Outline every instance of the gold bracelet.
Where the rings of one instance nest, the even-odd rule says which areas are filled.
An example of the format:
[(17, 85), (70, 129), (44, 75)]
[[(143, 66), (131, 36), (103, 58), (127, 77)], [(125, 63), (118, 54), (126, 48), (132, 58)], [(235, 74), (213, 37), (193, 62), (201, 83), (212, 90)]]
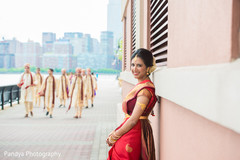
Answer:
[(112, 134), (111, 137), (111, 138), (113, 141), (117, 141), (118, 139), (119, 138), (115, 138)]
[(114, 140), (111, 135), (109, 138), (109, 142), (113, 144), (114, 143), (118, 140)]
[(115, 131), (112, 135), (114, 139), (119, 139), (121, 136), (116, 135), (116, 133)]

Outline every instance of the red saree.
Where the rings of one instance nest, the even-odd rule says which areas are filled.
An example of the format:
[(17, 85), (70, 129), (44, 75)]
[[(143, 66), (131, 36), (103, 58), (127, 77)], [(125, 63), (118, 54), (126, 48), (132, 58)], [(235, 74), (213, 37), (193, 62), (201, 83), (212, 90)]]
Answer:
[(156, 102), (155, 88), (153, 84), (150, 80), (146, 80), (137, 84), (129, 93), (124, 100), (122, 104), (122, 107), (123, 111), (126, 115), (126, 117), (124, 121), (116, 130), (118, 130), (128, 119), (131, 115), (135, 106), (138, 94), (144, 89), (146, 89), (150, 92), (149, 102), (138, 122), (133, 128), (126, 133), (119, 139), (117, 141), (112, 147), (109, 152), (108, 159), (109, 160), (155, 160), (155, 153), (154, 142), (152, 133), (152, 129), (148, 119), (147, 118), (151, 112)]

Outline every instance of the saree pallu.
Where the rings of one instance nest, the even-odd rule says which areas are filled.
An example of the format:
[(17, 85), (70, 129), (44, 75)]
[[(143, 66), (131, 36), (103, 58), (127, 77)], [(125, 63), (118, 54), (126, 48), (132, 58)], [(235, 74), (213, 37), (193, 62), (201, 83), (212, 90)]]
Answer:
[[(126, 133), (119, 139), (116, 142), (109, 151), (108, 160), (155, 160), (155, 151), (154, 142), (151, 125), (150, 124), (148, 119), (139, 119), (136, 125)], [(152, 95), (147, 106), (144, 111), (142, 115), (142, 116), (147, 117), (151, 112), (156, 102), (155, 89), (153, 84), (148, 80), (146, 80), (137, 85), (133, 90), (131, 90), (127, 97), (124, 99), (123, 106), (123, 110), (125, 114), (130, 115), (133, 111), (137, 98), (138, 93), (143, 89), (147, 89), (151, 94)], [(116, 130), (120, 129), (129, 118), (128, 116), (124, 121)]]
[[(109, 155), (108, 160), (123, 160), (136, 159), (136, 160), (140, 159), (141, 151), (141, 124), (140, 119), (137, 124), (128, 132), (117, 141), (112, 147), (109, 152)], [(125, 123), (128, 118), (122, 123), (123, 124), (116, 129), (118, 129)]]
[[(116, 142), (112, 147), (109, 152), (109, 155), (108, 160), (155, 160), (155, 153), (154, 142), (153, 138), (151, 124), (150, 126), (149, 121), (144, 119), (145, 120), (139, 120), (137, 124), (129, 131)], [(118, 129), (127, 121), (124, 121), (124, 122)]]

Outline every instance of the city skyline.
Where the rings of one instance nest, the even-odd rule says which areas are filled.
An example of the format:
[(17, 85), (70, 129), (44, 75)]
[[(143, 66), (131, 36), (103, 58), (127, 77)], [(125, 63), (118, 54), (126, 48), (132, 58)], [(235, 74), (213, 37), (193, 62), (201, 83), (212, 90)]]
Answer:
[(65, 32), (63, 37), (56, 39), (56, 33), (50, 32), (42, 32), (42, 47), (39, 42), (30, 41), (26, 42), (22, 42), (15, 39), (0, 41), (0, 68), (5, 68), (22, 67), (26, 63), (31, 62), (32, 65), (38, 67), (63, 68), (70, 70), (77, 67), (102, 69), (100, 68), (115, 68), (112, 64), (115, 58), (114, 54), (113, 45), (113, 32), (107, 31), (103, 31), (101, 34), (101, 38), (99, 42), (89, 34), (84, 34), (80, 32)]
[(103, 30), (105, 31), (101, 31), (99, 34), (99, 37), (93, 37), (92, 34), (86, 33), (84, 33), (80, 31), (72, 32), (68, 32), (66, 31), (62, 33), (62, 36), (60, 36), (55, 32), (43, 32), (39, 33), (42, 35), (40, 36), (41, 38), (39, 41), (34, 41), (33, 39), (29, 39), (26, 41), (22, 41), (18, 39), (19, 38), (15, 36), (8, 38), (4, 37), (0, 37), (0, 42), (15, 40), (21, 43), (26, 43), (30, 42), (39, 43), (41, 47), (42, 45), (43, 47), (42, 39), (43, 39), (42, 34), (45, 33), (54, 33), (56, 35), (56, 39), (53, 41), (60, 41), (64, 39), (65, 37), (66, 39), (66, 33), (80, 33), (85, 36), (87, 35), (91, 37), (91, 38), (97, 40), (100, 44), (101, 38), (101, 33), (104, 32), (108, 32), (107, 30)]
[[(6, 20), (7, 19), (17, 24), (10, 25), (10, 29), (5, 27), (12, 23), (4, 23), (0, 27), (0, 56), (2, 59), (0, 63), (0, 68), (22, 67), (24, 63), (31, 61), (33, 65), (39, 67), (43, 66), (60, 68), (64, 67), (68, 70), (77, 66), (80, 67), (105, 68), (121, 68), (120, 62), (117, 59), (116, 52), (122, 32), (122, 26), (120, 12), (121, 8), (121, 4), (119, 0), (104, 0), (109, 3), (107, 4), (101, 1), (90, 0), (91, 4), (80, 1), (80, 3), (73, 2), (72, 0), (68, 1), (68, 3), (64, 0), (57, 4), (54, 0), (47, 4), (45, 0), (39, 6), (39, 1), (36, 0), (34, 5), (30, 0), (22, 0), (19, 5), (21, 9), (18, 16), (18, 7), (6, 3), (2, 3), (5, 8), (11, 7), (14, 12), (10, 12), (4, 16), (0, 14), (0, 19)], [(70, 30), (66, 29), (73, 24), (80, 24), (88, 26), (90, 32), (88, 32), (78, 26), (74, 29)], [(45, 27), (53, 27), (55, 26), (54, 30), (50, 31), (43, 28)], [(6, 31), (11, 31), (11, 36), (5, 36)], [(28, 4), (26, 9), (21, 8), (22, 4)], [(41, 23), (44, 27), (42, 28), (36, 25)], [(29, 29), (25, 35), (26, 31), (22, 31), (21, 29)], [(21, 39), (23, 34), (26, 39), (25, 40)], [(85, 8), (81, 11), (81, 6), (85, 6)], [(101, 8), (101, 6), (103, 4), (106, 8)], [(101, 25), (104, 26), (106, 27), (101, 29)], [(87, 20), (83, 18), (81, 17), (87, 17)], [(95, 25), (94, 29), (90, 28)], [(37, 11), (33, 11), (34, 7)], [(95, 18), (91, 18), (93, 14)], [(97, 19), (99, 15), (101, 19)], [(45, 26), (43, 25), (49, 24), (49, 26)], [(38, 38), (33, 38), (37, 35)], [(98, 10), (100, 7), (101, 11)], [(9, 1), (14, 2), (14, 0)], [(94, 9), (98, 6), (96, 10)], [(38, 27), (33, 27), (35, 25)]]
[(45, 0), (39, 1), (23, 0), (19, 1), (15, 0), (9, 0), (1, 3), (0, 18), (2, 24), (0, 28), (0, 38), (10, 39), (15, 38), (20, 41), (25, 42), (30, 40), (41, 43), (42, 36), (42, 32), (53, 32), (57, 34), (57, 38), (63, 37), (65, 32), (83, 32), (87, 34), (91, 34), (93, 38), (100, 40), (100, 35), (101, 31), (107, 30), (107, 8), (108, 0), (90, 0), (86, 1), (80, 0), (79, 1), (71, 0), (65, 1), (67, 0), (59, 1), (53, 0), (49, 1)]

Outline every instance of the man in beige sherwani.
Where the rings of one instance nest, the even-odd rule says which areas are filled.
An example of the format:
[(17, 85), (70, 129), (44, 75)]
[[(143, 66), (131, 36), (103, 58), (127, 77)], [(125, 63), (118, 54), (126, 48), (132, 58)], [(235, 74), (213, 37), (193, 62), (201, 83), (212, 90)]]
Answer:
[(44, 96), (44, 109), (46, 106), (47, 110), (46, 115), (47, 117), (49, 113), (50, 114), (50, 118), (52, 118), (53, 110), (55, 102), (55, 95), (56, 81), (54, 76), (53, 75), (53, 69), (49, 68), (51, 69), (48, 70), (49, 76), (47, 76), (42, 85), (41, 90), (39, 93), (39, 95)]
[(40, 72), (40, 68), (37, 68), (36, 73), (34, 77), (35, 83), (36, 81), (36, 86), (34, 87), (35, 89), (34, 95), (35, 101), (34, 99), (35, 105), (36, 106), (40, 107), (41, 102), (41, 98), (38, 93), (40, 92), (42, 86), (43, 78), (43, 77)]
[(70, 72), (68, 78), (70, 85), (71, 87), (72, 81), (72, 80), (74, 76), (72, 72)]
[[(85, 85), (86, 80), (85, 82), (86, 78), (86, 70), (84, 69), (81, 70), (81, 75), (83, 79), (83, 84), (85, 89)], [(87, 100), (85, 96), (85, 90), (83, 92), (84, 95), (83, 100), (83, 106), (86, 107), (87, 107)]]
[(29, 65), (28, 63), (24, 65), (25, 71), (21, 76), (20, 81), (18, 84), (18, 87), (21, 88), (21, 102), (24, 102), (26, 112), (25, 117), (28, 117), (29, 111), (32, 117), (33, 115), (33, 111), (32, 113), (33, 108), (33, 104), (34, 88), (35, 84), (34, 82), (34, 78), (31, 72), (30, 71), (30, 63)]
[(81, 75), (81, 68), (76, 68), (76, 75), (73, 77), (72, 82), (71, 88), (70, 91), (70, 104), (68, 110), (69, 110), (72, 104), (75, 108), (76, 113), (75, 114), (74, 118), (81, 118), (82, 112), (83, 103), (84, 93), (83, 94), (84, 88), (83, 79)]
[(83, 69), (81, 71), (81, 75), (84, 79), (86, 76), (86, 71), (87, 70)]
[(66, 70), (64, 69), (62, 69), (62, 74), (58, 81), (57, 90), (57, 97), (59, 98), (60, 102), (60, 103), (59, 107), (63, 106), (66, 107), (65, 104), (66, 106), (66, 101), (69, 96), (68, 93), (69, 87), (70, 89), (69, 81), (66, 75)]
[(84, 100), (86, 108), (88, 108), (88, 101), (90, 98), (91, 102), (91, 106), (93, 107), (93, 101), (95, 96), (94, 92), (96, 89), (96, 81), (95, 77), (91, 75), (91, 71), (88, 67), (87, 71), (87, 75), (85, 77), (85, 83), (84, 90), (85, 98), (85, 102)]

